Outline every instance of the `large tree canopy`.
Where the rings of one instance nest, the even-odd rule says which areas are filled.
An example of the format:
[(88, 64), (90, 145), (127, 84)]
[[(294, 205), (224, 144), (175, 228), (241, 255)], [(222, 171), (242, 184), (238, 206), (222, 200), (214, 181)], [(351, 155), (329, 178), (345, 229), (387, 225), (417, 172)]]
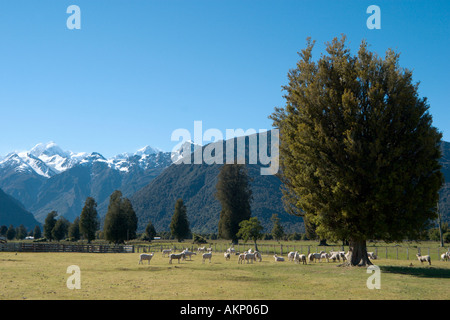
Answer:
[(275, 126), (280, 129), (280, 156), (281, 178), (285, 184), (284, 199), (290, 212), (304, 217), (307, 222), (317, 226), (316, 233), (326, 239), (349, 239), (352, 254), (351, 265), (369, 265), (365, 245), (367, 239), (378, 239), (394, 241), (406, 238), (415, 239), (431, 219), (435, 219), (439, 190), (443, 182), (439, 164), (441, 133), (433, 126), (427, 99), (419, 97), (418, 84), (413, 83), (412, 72), (399, 66), (399, 55), (390, 49), (383, 58), (368, 50), (367, 42), (362, 42), (356, 55), (352, 55), (346, 44), (346, 37), (327, 43), (326, 51), (317, 62), (312, 60), (314, 42), (308, 39), (307, 47), (299, 53), (300, 58), (295, 69), (288, 73), (289, 84), (284, 87), (286, 103), (285, 108), (277, 108), (271, 116)]

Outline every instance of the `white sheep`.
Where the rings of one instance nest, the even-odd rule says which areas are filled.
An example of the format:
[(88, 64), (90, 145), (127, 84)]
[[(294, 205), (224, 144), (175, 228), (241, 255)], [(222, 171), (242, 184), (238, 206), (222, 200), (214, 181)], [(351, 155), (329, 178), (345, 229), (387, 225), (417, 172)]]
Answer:
[(148, 264), (150, 264), (150, 260), (151, 260), (154, 254), (153, 252), (150, 254), (146, 254), (144, 253), (140, 254), (139, 264), (143, 263), (144, 260), (148, 260)]
[(321, 253), (311, 253), (308, 255), (308, 259), (311, 263), (312, 261), (316, 262), (316, 260), (319, 260), (319, 262), (321, 261), (321, 257), (323, 252), (319, 252)]
[(204, 253), (202, 256), (202, 263), (204, 263), (206, 259), (209, 259), (209, 261), (211, 264), (212, 252), (206, 252), (208, 253)]
[(296, 252), (289, 252), (288, 255), (288, 261), (293, 261), (295, 256)]
[(185, 255), (184, 253), (180, 253), (178, 254), (170, 254), (169, 257), (169, 263), (172, 264), (172, 260), (177, 259), (178, 261), (178, 263), (180, 263), (180, 259), (183, 260), (185, 259)]
[(245, 253), (241, 254), (239, 254), (238, 259), (238, 264), (242, 264), (245, 259)]
[(255, 251), (254, 256), (255, 254), (255, 262), (257, 258), (258, 259), (260, 263), (262, 260), (262, 256), (260, 252), (259, 251)]
[(231, 256), (230, 252), (224, 252), (224, 257), (226, 260), (230, 260), (230, 256)]
[(301, 260), (303, 264), (307, 264), (306, 259), (306, 255), (302, 254), (300, 254), (296, 251), (294, 255), (294, 260), (296, 263), (300, 263)]
[(206, 251), (206, 247), (199, 247), (197, 251), (199, 253), (204, 253)]
[(444, 252), (446, 253), (441, 254), (441, 260), (446, 261), (450, 260), (449, 259), (449, 255), (450, 256), (449, 252)]
[(277, 254), (276, 254), (273, 256), (276, 262), (283, 262), (286, 260), (282, 257), (277, 256)]
[(167, 253), (167, 255), (171, 254), (172, 250), (173, 249), (165, 249), (163, 250), (162, 251), (163, 256), (164, 258)]
[(330, 255), (329, 259), (333, 260), (334, 263), (336, 260), (340, 262), (341, 255), (340, 252), (330, 251)]
[(419, 252), (418, 254), (416, 254), (417, 257), (419, 261), (423, 264), (424, 261), (428, 262), (430, 266), (431, 264), (431, 259), (429, 255), (422, 256)]
[(378, 259), (377, 258), (377, 257), (375, 253), (373, 252), (367, 252), (368, 258), (372, 260)]
[(186, 257), (189, 257), (189, 260), (192, 260), (192, 255), (196, 255), (196, 253), (194, 252), (187, 251), (189, 250), (187, 249), (183, 250), (182, 253), (184, 253)]
[(255, 262), (256, 260), (256, 258), (254, 253), (250, 253), (246, 252), (248, 253), (244, 253), (244, 259), (248, 261), (247, 262), (248, 264), (250, 260), (252, 264), (254, 260)]
[(228, 248), (226, 252), (231, 254), (235, 254), (236, 252), (235, 248), (231, 247), (229, 248)]
[(328, 253), (322, 253), (321, 252), (319, 261), (321, 261), (321, 259), (326, 259), (328, 263), (329, 261), (329, 259), (331, 255)]

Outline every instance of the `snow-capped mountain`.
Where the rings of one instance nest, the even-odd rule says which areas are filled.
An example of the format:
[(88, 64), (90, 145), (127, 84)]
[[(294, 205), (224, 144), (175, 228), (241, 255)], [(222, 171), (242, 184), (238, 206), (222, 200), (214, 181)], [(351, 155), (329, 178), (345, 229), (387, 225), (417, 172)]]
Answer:
[(83, 152), (77, 153), (63, 150), (54, 142), (36, 144), (30, 151), (12, 152), (0, 159), (0, 187), (7, 193), (17, 199), (42, 222), (50, 211), (56, 210), (61, 215), (70, 220), (79, 215), (87, 197), (92, 195), (96, 199), (100, 215), (105, 213), (110, 194), (115, 190), (121, 190), (125, 196), (131, 195), (140, 188), (147, 184), (167, 167), (172, 164), (171, 153), (147, 146), (140, 149), (133, 153), (123, 153), (108, 159), (97, 152)]
[(78, 165), (87, 165), (96, 162), (102, 162), (107, 163), (110, 168), (124, 172), (128, 172), (132, 166), (136, 165), (145, 170), (153, 167), (168, 166), (166, 153), (159, 149), (148, 146), (142, 148), (133, 153), (123, 153), (115, 156), (109, 159), (104, 158), (101, 154), (94, 152), (90, 153), (86, 152), (75, 153), (71, 151), (64, 151), (54, 142), (39, 143), (30, 150), (21, 152), (12, 152), (4, 157), (0, 157), (0, 172), (5, 169), (14, 170), (17, 172), (34, 172), (39, 175), (48, 178), (65, 171)]

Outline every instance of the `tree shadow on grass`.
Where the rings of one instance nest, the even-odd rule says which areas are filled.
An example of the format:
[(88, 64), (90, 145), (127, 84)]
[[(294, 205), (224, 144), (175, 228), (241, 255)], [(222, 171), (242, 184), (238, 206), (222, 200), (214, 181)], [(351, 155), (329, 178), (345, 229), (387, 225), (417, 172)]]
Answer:
[(426, 267), (414, 267), (392, 266), (379, 266), (382, 272), (402, 274), (414, 276), (418, 277), (431, 278), (445, 278), (450, 279), (450, 269), (441, 268), (437, 268), (432, 266)]

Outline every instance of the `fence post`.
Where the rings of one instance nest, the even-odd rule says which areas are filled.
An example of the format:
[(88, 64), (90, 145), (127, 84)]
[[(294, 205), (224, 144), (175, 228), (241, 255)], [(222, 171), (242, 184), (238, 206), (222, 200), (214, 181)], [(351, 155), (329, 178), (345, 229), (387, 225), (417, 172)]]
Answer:
[(398, 261), (398, 247), (396, 247), (396, 258)]
[(409, 260), (409, 249), (407, 246), (406, 250), (407, 256), (407, 260)]
[(388, 249), (386, 245), (385, 250), (386, 260), (388, 257)]

